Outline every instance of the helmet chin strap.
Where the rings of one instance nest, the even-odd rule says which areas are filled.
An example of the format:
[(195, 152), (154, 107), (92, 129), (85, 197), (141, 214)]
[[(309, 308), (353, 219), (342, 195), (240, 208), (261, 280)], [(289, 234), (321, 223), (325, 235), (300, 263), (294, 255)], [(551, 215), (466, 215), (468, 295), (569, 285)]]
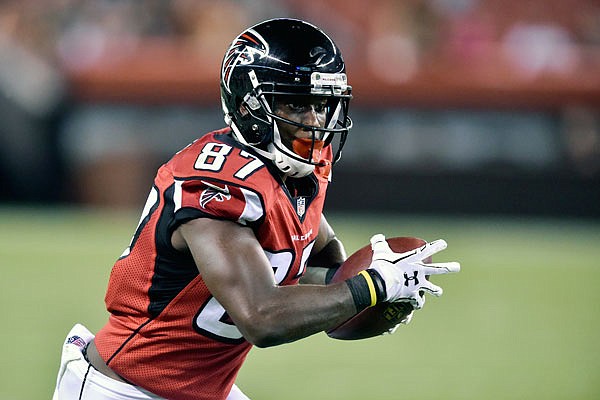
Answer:
[(283, 145), (277, 124), (273, 122), (273, 142), (268, 145), (268, 150), (274, 157), (274, 164), (287, 176), (297, 178), (303, 177), (308, 175), (314, 171), (315, 166), (308, 163), (301, 162), (286, 154), (284, 145)]
[(269, 152), (274, 156), (274, 163), (279, 170), (283, 172), (285, 176), (296, 178), (300, 178), (308, 175), (314, 171), (315, 166), (313, 165), (301, 162), (289, 156), (280, 150), (272, 143), (268, 145)]
[(299, 161), (287, 155), (285, 152), (281, 151), (279, 147), (283, 147), (278, 129), (277, 124), (273, 122), (274, 139), (277, 143), (277, 146), (273, 143), (268, 144), (267, 150), (263, 150), (255, 146), (250, 144), (245, 140), (238, 127), (231, 119), (226, 119), (230, 126), (236, 139), (243, 144), (254, 149), (257, 153), (266, 158), (273, 161), (274, 165), (286, 176), (296, 178), (300, 178), (308, 175), (314, 171), (315, 166), (310, 164)]

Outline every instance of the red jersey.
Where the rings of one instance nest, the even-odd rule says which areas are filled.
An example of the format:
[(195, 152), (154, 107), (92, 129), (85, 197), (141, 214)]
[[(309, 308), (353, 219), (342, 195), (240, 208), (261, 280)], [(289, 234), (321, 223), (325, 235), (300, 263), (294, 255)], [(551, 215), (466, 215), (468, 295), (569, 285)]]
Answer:
[[(105, 300), (110, 315), (108, 323), (97, 333), (95, 341), (100, 355), (114, 371), (129, 381), (163, 397), (176, 400), (225, 399), (251, 346), (227, 316), (226, 311), (210, 293), (189, 252), (178, 251), (171, 246), (171, 235), (179, 225), (194, 218), (213, 218), (227, 220), (252, 228), (272, 266), (276, 281), (281, 285), (297, 284), (304, 271), (308, 257), (317, 236), (329, 177), (329, 167), (316, 168), (315, 173), (302, 179), (313, 187), (312, 194), (296, 197), (285, 186), (273, 165), (233, 139), (227, 128), (207, 134), (178, 153), (159, 169), (138, 226), (130, 245), (116, 262), (111, 273)], [(322, 153), (331, 161), (331, 151), (327, 147)]]

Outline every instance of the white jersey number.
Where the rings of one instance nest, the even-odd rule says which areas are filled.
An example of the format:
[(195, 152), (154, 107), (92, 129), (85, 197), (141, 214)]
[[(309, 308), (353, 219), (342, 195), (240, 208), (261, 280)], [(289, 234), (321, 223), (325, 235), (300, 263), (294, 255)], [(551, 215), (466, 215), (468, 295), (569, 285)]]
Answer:
[[(194, 327), (197, 332), (214, 339), (228, 343), (240, 343), (244, 341), (243, 335), (228, 317), (226, 311), (223, 307), (214, 297), (210, 297), (208, 301), (202, 306), (194, 320)], [(289, 251), (285, 251), (277, 253), (264, 252), (272, 265), (276, 281), (279, 285), (287, 277), (293, 262), (293, 254)], [(303, 251), (301, 265), (299, 274), (300, 276), (306, 267), (306, 263), (314, 244), (313, 240)]]
[[(217, 172), (222, 169), (227, 159), (227, 156), (231, 154), (233, 148), (230, 146), (222, 143), (208, 142), (202, 149), (193, 167), (198, 170), (205, 170)], [(233, 176), (239, 179), (243, 180), (259, 169), (264, 166), (263, 162), (253, 155), (243, 150), (240, 150), (240, 155), (245, 158), (249, 159), (250, 161), (240, 168)]]

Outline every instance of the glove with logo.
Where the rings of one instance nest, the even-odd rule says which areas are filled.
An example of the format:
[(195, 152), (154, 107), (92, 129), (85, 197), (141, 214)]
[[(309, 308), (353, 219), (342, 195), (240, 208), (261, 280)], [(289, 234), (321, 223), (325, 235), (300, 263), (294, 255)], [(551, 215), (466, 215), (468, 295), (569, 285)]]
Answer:
[(383, 234), (377, 234), (370, 239), (373, 252), (372, 261), (367, 270), (376, 271), (383, 282), (385, 287), (385, 297), (382, 301), (395, 302), (410, 302), (415, 309), (422, 309), (426, 299), (418, 293), (422, 291), (427, 292), (437, 297), (441, 296), (443, 292), (442, 288), (430, 282), (426, 277), (433, 275), (460, 272), (460, 266), (459, 262), (423, 263), (425, 259), (445, 249), (448, 244), (443, 240), (437, 240), (426, 244), (416, 249), (402, 253), (395, 253), (389, 246)]

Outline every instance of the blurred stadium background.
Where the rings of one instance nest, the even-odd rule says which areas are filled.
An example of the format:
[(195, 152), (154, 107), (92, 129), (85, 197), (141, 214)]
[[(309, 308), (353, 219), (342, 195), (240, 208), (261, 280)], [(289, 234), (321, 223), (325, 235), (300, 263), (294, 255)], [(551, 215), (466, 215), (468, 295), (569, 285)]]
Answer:
[(241, 386), (256, 399), (280, 398), (284, 389), (294, 387), (288, 398), (556, 399), (594, 399), (600, 397), (597, 294), (600, 273), (600, 2), (596, 0), (387, 0), (354, 1), (240, 0), (5, 0), (0, 3), (0, 259), (2, 273), (0, 297), (8, 317), (3, 321), (0, 400), (50, 398), (63, 336), (76, 320), (98, 329), (105, 317), (101, 302), (110, 267), (129, 240), (156, 168), (176, 151), (206, 131), (222, 127), (217, 69), (229, 41), (247, 26), (269, 17), (288, 16), (307, 19), (331, 34), (343, 51), (355, 97), (351, 106), (355, 126), (331, 185), (327, 207), (350, 251), (361, 247), (373, 232), (447, 239), (450, 245), (444, 257), (461, 259), (464, 271), (441, 282), (447, 293), (442, 300), (433, 299), (410, 327), (394, 337), (355, 343), (340, 343), (318, 336), (282, 348), (254, 351), (240, 377)]

